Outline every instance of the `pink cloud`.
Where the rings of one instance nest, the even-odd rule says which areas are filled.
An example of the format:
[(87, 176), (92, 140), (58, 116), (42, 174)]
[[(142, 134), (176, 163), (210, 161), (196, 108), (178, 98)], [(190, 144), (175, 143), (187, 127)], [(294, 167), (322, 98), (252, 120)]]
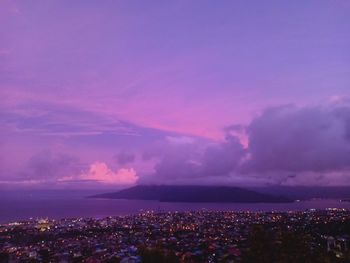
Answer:
[(116, 171), (112, 171), (106, 164), (106, 163), (98, 161), (92, 164), (91, 164), (88, 172), (84, 173), (81, 175), (81, 179), (91, 180), (95, 180), (104, 183), (111, 184), (126, 185), (135, 184), (137, 181), (139, 177), (136, 175), (136, 171), (132, 168), (123, 168), (119, 169)]

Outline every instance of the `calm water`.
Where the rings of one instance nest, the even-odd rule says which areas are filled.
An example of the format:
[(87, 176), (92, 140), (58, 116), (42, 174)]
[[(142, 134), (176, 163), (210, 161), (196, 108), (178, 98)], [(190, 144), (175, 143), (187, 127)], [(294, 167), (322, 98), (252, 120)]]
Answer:
[(303, 210), (313, 208), (321, 209), (328, 208), (343, 208), (350, 209), (350, 202), (339, 202), (339, 200), (330, 199), (314, 200), (282, 204), (266, 204), (218, 203), (164, 203), (153, 201), (145, 201), (94, 199), (89, 199), (85, 197), (95, 193), (87, 192), (66, 192), (62, 191), (50, 192), (8, 192), (0, 192), (0, 223), (4, 223), (19, 220), (23, 220), (31, 218), (49, 217), (54, 219), (76, 217), (92, 217), (97, 218), (115, 215), (135, 214), (143, 210), (166, 211), (185, 211), (206, 209), (210, 210), (255, 211), (278, 211)]

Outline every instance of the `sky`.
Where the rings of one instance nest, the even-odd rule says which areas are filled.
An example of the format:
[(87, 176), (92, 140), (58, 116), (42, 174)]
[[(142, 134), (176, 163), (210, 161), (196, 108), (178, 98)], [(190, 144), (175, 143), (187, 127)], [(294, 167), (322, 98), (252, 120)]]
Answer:
[(114, 188), (131, 186), (137, 184), (197, 184), (251, 186), (278, 185), (350, 185), (350, 2), (346, 0), (277, 1), (273, 0), (233, 0), (211, 1), (207, 0), (145, 1), (126, 0), (86, 1), (30, 1), (0, 0), (0, 188), (34, 188), (57, 189)]

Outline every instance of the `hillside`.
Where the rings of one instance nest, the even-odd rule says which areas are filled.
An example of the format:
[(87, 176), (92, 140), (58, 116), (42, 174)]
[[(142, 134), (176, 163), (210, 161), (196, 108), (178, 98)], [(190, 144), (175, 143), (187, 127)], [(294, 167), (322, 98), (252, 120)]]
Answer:
[(292, 202), (292, 200), (285, 197), (261, 193), (236, 187), (218, 186), (185, 186), (163, 185), (140, 185), (116, 192), (96, 195), (89, 198), (127, 199), (136, 200), (157, 200), (161, 202), (204, 202), (249, 203), (271, 203)]

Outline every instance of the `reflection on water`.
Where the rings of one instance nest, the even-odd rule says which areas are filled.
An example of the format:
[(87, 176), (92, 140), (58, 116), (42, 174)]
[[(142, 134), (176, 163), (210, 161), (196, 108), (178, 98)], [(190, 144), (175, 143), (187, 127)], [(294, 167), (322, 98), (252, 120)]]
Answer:
[(343, 208), (350, 209), (350, 202), (342, 202), (338, 199), (316, 199), (291, 203), (266, 203), (258, 204), (236, 203), (165, 203), (154, 201), (132, 200), (89, 199), (85, 197), (96, 192), (76, 192), (72, 193), (62, 192), (46, 192), (30, 193), (0, 192), (0, 221), (1, 223), (17, 220), (23, 220), (31, 218), (44, 217), (54, 218), (85, 217), (103, 217), (117, 215), (121, 215), (138, 213), (142, 210), (167, 211), (185, 211), (206, 209), (208, 210), (257, 211), (278, 211), (301, 210), (314, 208), (318, 209), (333, 208)]

